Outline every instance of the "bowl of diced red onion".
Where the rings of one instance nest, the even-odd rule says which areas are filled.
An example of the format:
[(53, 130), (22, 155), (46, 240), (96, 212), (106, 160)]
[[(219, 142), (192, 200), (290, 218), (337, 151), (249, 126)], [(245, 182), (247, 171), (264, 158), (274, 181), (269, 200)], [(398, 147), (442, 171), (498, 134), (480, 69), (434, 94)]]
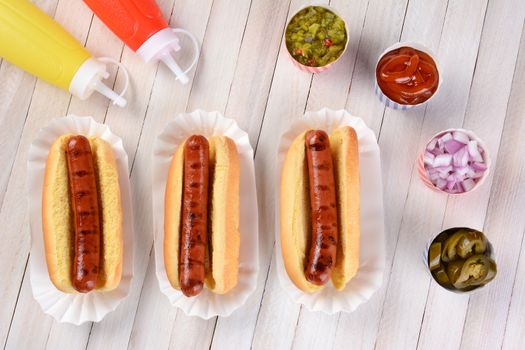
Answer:
[(437, 134), (429, 141), (418, 159), (418, 169), (420, 177), (425, 184), (430, 188), (436, 191), (454, 195), (458, 195), (470, 192), (479, 187), (487, 176), (489, 172), (491, 161), (486, 148), (482, 141), (471, 131), (463, 129), (448, 129)]

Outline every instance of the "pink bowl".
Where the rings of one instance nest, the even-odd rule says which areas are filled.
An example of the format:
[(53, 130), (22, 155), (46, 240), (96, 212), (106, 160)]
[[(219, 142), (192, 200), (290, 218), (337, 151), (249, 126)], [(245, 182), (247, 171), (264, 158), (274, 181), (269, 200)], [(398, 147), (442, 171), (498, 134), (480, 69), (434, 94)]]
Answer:
[[(473, 192), (475, 190), (480, 187), (487, 177), (490, 171), (491, 165), (491, 159), (488, 153), (486, 145), (482, 142), (480, 138), (471, 131), (460, 128), (455, 129), (448, 129), (440, 132), (434, 135), (425, 145), (424, 149), (420, 153), (417, 159), (418, 174), (423, 183), (428, 187), (434, 191), (454, 196), (458, 196)], [(477, 180), (475, 186), (469, 191), (464, 192), (460, 193), (450, 193), (444, 190), (440, 189), (433, 184), (428, 177), (425, 167), (424, 162), (424, 156), (426, 149), (427, 145), (435, 138), (439, 137), (449, 132), (453, 132), (455, 131), (460, 131), (468, 135), (470, 139), (477, 141), (479, 146), (483, 149), (483, 157), (487, 168), (483, 174), (482, 177)]]
[(315, 4), (311, 5), (303, 6), (291, 17), (287, 24), (285, 28), (285, 37), (286, 35), (286, 30), (291, 21), (299, 12), (308, 7), (314, 6), (318, 7), (322, 7), (332, 12), (342, 19), (345, 24), (345, 28), (347, 36), (347, 40), (343, 51), (337, 59), (330, 63), (324, 66), (317, 67), (307, 66), (302, 64), (293, 58), (286, 44), (286, 37), (284, 43), (285, 49), (289, 57), (294, 65), (301, 70), (306, 72), (313, 73), (319, 73), (327, 70), (334, 64), (341, 59), (341, 58), (345, 53), (347, 49), (349, 40), (347, 27), (346, 22), (342, 16), (335, 10), (331, 7), (325, 5)]

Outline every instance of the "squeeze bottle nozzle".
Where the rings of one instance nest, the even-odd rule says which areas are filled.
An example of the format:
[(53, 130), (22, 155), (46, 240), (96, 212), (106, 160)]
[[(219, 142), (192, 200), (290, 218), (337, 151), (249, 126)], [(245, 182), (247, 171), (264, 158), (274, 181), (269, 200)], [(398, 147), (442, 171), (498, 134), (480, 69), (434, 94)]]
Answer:
[[(161, 61), (176, 75), (178, 81), (185, 85), (189, 80), (187, 73), (194, 67), (198, 60), (200, 51), (199, 45), (195, 37), (187, 31), (179, 28), (170, 28), (155, 0), (83, 0), (107, 26), (147, 63)], [(187, 67), (181, 68), (172, 55), (181, 49), (177, 33), (189, 37), (191, 41), (190, 49), (193, 53), (193, 59)]]
[(183, 71), (169, 52), (166, 52), (159, 57), (162, 61), (177, 77), (179, 81), (183, 84), (184, 84), (188, 83), (189, 79), (185, 72)]
[(113, 104), (115, 104), (120, 107), (125, 107), (127, 103), (126, 99), (119, 95), (108, 87), (102, 82), (98, 80), (95, 84), (94, 89), (98, 92), (107, 97), (113, 101)]
[[(98, 92), (112, 100), (114, 105), (115, 104), (121, 107), (126, 107), (127, 101), (121, 96), (126, 92), (129, 82), (129, 78), (126, 70), (120, 63), (110, 58), (104, 57), (99, 58), (90, 58), (81, 65), (74, 76), (69, 87), (69, 91), (81, 99), (85, 99), (91, 95), (94, 91)], [(106, 69), (106, 63), (118, 64), (125, 76), (125, 85), (121, 95), (118, 94), (103, 83), (102, 80), (108, 78), (109, 74)]]
[[(113, 100), (116, 105), (125, 106), (125, 101), (122, 97), (126, 90), (128, 83), (127, 71), (117, 61), (107, 58), (100, 58), (96, 59), (74, 38), (55, 21), (28, 0), (0, 0), (0, 56), (39, 78), (59, 87), (82, 99), (88, 98), (94, 91), (98, 91)], [(118, 65), (126, 76), (126, 84), (123, 92), (119, 95), (103, 84), (102, 80), (109, 76), (106, 69), (106, 63), (113, 63)]]

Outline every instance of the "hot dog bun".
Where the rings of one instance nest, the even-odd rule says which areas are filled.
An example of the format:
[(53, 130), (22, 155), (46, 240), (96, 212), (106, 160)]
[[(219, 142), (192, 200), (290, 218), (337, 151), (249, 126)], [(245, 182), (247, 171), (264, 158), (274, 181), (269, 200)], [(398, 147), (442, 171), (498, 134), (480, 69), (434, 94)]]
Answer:
[[(238, 277), (240, 241), (239, 224), (239, 189), (240, 173), (238, 153), (235, 144), (230, 138), (222, 136), (209, 137), (210, 195), (208, 246), (206, 260), (206, 286), (216, 294), (225, 294), (237, 285)], [(182, 196), (183, 188), (184, 142), (177, 149), (172, 159), (168, 175), (165, 194), (164, 239), (164, 259), (167, 275), (172, 287), (180, 290), (178, 271), (179, 259), (181, 223)]]
[[(71, 203), (66, 152), (66, 145), (71, 135), (62, 135), (53, 144), (49, 152), (46, 165), (42, 201), (42, 220), (46, 259), (50, 279), (57, 289), (67, 293), (77, 293), (73, 286), (71, 268), (73, 261), (74, 231), (73, 213)], [(123, 250), (121, 201), (119, 183), (115, 159), (110, 145), (100, 138), (94, 137), (88, 137), (93, 155), (99, 199), (102, 240), (102, 254), (96, 291), (106, 291), (114, 289), (118, 286), (121, 278)]]
[[(304, 292), (311, 293), (318, 291), (325, 287), (310, 283), (305, 277), (305, 266), (308, 252), (311, 242), (311, 220), (309, 190), (309, 177), (306, 159), (305, 142), (305, 132), (296, 137), (289, 149), (284, 162), (281, 178), (280, 207), (280, 233), (282, 254), (286, 271), (294, 284)], [(330, 145), (334, 166), (337, 200), (339, 235), (337, 246), (337, 257), (332, 276), (332, 283), (337, 290), (342, 290), (351, 278), (356, 275), (359, 264), (359, 240), (360, 236), (359, 219), (359, 187), (359, 165), (357, 136), (354, 129), (350, 127), (343, 127), (335, 130), (330, 136)]]

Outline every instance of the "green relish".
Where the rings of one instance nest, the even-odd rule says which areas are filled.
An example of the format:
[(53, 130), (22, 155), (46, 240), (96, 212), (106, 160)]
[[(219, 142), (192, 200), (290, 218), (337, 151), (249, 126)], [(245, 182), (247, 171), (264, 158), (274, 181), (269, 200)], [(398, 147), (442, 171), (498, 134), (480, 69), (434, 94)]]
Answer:
[(344, 21), (333, 12), (326, 8), (318, 6), (309, 6), (298, 12), (291, 20), (287, 27), (285, 37), (287, 48), (293, 58), (303, 65), (315, 67), (326, 66), (339, 58), (344, 51), (347, 40), (347, 34)]

